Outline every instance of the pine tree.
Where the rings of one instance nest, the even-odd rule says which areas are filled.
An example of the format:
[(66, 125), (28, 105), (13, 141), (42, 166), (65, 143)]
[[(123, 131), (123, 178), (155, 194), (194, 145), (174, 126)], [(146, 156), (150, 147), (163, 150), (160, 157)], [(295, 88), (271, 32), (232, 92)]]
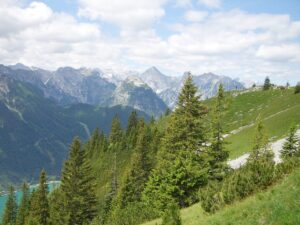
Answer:
[(118, 186), (117, 171), (117, 155), (115, 151), (114, 155), (112, 171), (111, 181), (108, 193), (106, 194), (104, 203), (102, 219), (102, 222), (104, 225), (113, 207), (113, 203), (117, 195)]
[(296, 156), (300, 156), (300, 153), (299, 148), (297, 145), (299, 140), (298, 139), (296, 135), (296, 126), (294, 126), (290, 128), (290, 130), (289, 135), (286, 141), (283, 146), (282, 152), (281, 153), (283, 158), (286, 159)]
[(16, 225), (25, 225), (25, 221), (28, 216), (29, 212), (30, 202), (30, 196), (29, 187), (27, 183), (24, 183), (22, 189), (22, 198), (19, 209), (17, 215), (16, 221)]
[(128, 119), (128, 123), (126, 131), (126, 135), (127, 141), (126, 145), (128, 150), (134, 149), (137, 141), (138, 131), (138, 119), (136, 111), (133, 111), (130, 115)]
[(120, 142), (122, 138), (122, 131), (120, 123), (120, 120), (117, 114), (113, 119), (110, 133), (109, 140), (110, 144), (112, 144)]
[(137, 113), (134, 109), (134, 111), (132, 111), (128, 119), (127, 127), (126, 132), (127, 135), (129, 135), (133, 129), (137, 128), (138, 122), (138, 118)]
[(264, 90), (269, 90), (271, 87), (271, 83), (269, 77), (266, 77), (264, 82), (263, 89)]
[(48, 186), (46, 182), (46, 174), (44, 170), (42, 170), (40, 175), (39, 184), (37, 191), (33, 194), (31, 199), (30, 206), (29, 219), (29, 223), (35, 221), (33, 222), (37, 222), (40, 225), (46, 225), (48, 224), (49, 216), (49, 204), (47, 196), (48, 194)]
[(207, 176), (208, 168), (206, 148), (203, 146), (206, 141), (205, 135), (206, 131), (203, 120), (206, 110), (200, 100), (200, 96), (197, 95), (197, 89), (192, 80), (192, 76), (188, 75), (178, 99), (178, 106), (172, 114), (163, 140), (162, 147), (158, 154), (158, 163), (156, 169), (152, 172), (144, 193), (144, 200), (150, 205), (160, 210), (164, 209), (167, 202), (174, 200), (182, 206), (185, 206), (196, 200), (196, 191), (207, 182)]
[(100, 133), (98, 128), (97, 128), (93, 131), (92, 135), (87, 144), (88, 154), (89, 157), (91, 158), (97, 154), (99, 150), (100, 146), (101, 143), (99, 142), (101, 141), (100, 138)]
[(210, 166), (209, 177), (210, 179), (219, 180), (219, 181), (223, 179), (228, 171), (228, 167), (226, 162), (229, 156), (228, 151), (226, 151), (224, 147), (223, 132), (222, 121), (226, 108), (225, 95), (224, 90), (222, 84), (220, 84), (219, 87), (213, 110), (212, 127), (212, 138), (209, 153), (210, 158), (209, 162)]
[(146, 134), (146, 125), (142, 119), (139, 123), (139, 134), (136, 148), (133, 154), (131, 161), (131, 166), (126, 176), (125, 181), (120, 191), (119, 198), (119, 207), (122, 208), (126, 207), (126, 204), (139, 201), (141, 198), (141, 194), (145, 186), (146, 181), (147, 181), (151, 166), (149, 156), (149, 140)]
[(62, 192), (61, 188), (57, 188), (50, 193), (49, 200), (50, 224), (53, 225), (64, 225), (68, 224), (68, 219), (69, 221), (68, 214), (66, 209), (65, 200), (65, 196)]
[(66, 211), (68, 215), (67, 225), (81, 225), (90, 222), (94, 217), (96, 213), (96, 200), (92, 174), (91, 168), (85, 152), (81, 148), (81, 144), (79, 139), (75, 138), (72, 143), (70, 150), (69, 156), (64, 165), (62, 173), (61, 188), (65, 199), (65, 203)]
[(14, 191), (15, 193), (15, 190), (13, 186), (10, 186), (9, 191), (8, 198), (6, 202), (4, 214), (2, 220), (2, 225), (14, 225), (16, 221), (17, 211), (17, 206), (16, 197)]

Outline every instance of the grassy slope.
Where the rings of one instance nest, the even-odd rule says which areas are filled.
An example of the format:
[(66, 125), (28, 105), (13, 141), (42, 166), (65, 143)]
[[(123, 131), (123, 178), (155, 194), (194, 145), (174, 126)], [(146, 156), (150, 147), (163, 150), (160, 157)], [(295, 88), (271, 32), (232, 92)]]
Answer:
[[(300, 219), (300, 169), (299, 169), (285, 179), (278, 185), (271, 188), (267, 191), (259, 193), (242, 201), (226, 207), (222, 210), (213, 215), (209, 215), (204, 212), (198, 203), (188, 208), (181, 210), (182, 219), (184, 225), (219, 224), (237, 224), (241, 225), (245, 224), (297, 224)], [(269, 137), (273, 140), (279, 139), (286, 135), (289, 129), (292, 124), (300, 124), (300, 94), (295, 95), (293, 89), (289, 90), (283, 90), (260, 91), (244, 93), (230, 100), (230, 108), (224, 120), (226, 124), (225, 129), (228, 132), (237, 129), (242, 126), (253, 124), (258, 115), (262, 117), (268, 131)], [(251, 150), (253, 135), (254, 137), (254, 127), (250, 126), (237, 133), (226, 138), (229, 143), (227, 147), (230, 152), (230, 157), (234, 158), (242, 154)], [(143, 225), (153, 225), (160, 224), (160, 220), (154, 220)], [(211, 100), (207, 100), (207, 104), (211, 105)]]
[[(291, 174), (276, 186), (272, 187), (268, 191), (261, 192), (242, 201), (226, 207), (220, 211), (212, 215), (205, 214), (198, 203), (181, 211), (183, 225), (208, 225), (212, 224), (217, 225), (228, 225), (233, 224), (245, 225), (274, 224), (299, 224), (300, 218), (300, 169), (298, 169), (293, 173)], [(153, 225), (160, 224), (160, 219), (143, 224), (146, 225)]]
[[(238, 128), (242, 126), (253, 124), (258, 115), (262, 117), (266, 126), (269, 136), (273, 140), (279, 139), (286, 135), (289, 129), (292, 124), (300, 124), (300, 94), (294, 94), (292, 89), (290, 90), (283, 90), (260, 91), (245, 93), (233, 98), (231, 102), (229, 111), (225, 118), (226, 124), (225, 129), (227, 132)], [(251, 150), (253, 135), (254, 137), (254, 127), (250, 126), (237, 133), (230, 136), (226, 139), (229, 142), (228, 147), (230, 154), (230, 158), (234, 158), (242, 154)]]

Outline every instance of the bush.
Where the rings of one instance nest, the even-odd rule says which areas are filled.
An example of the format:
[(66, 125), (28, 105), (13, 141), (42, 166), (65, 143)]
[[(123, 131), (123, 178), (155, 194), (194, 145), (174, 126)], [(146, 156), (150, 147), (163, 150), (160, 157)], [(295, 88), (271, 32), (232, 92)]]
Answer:
[(163, 214), (162, 221), (162, 225), (181, 225), (180, 210), (177, 204), (173, 203), (170, 203), (167, 207)]
[(204, 188), (200, 190), (199, 194), (200, 202), (202, 207), (206, 212), (213, 213), (222, 208), (224, 205), (223, 193), (221, 191), (221, 187), (222, 183), (220, 182), (212, 181)]
[(148, 207), (145, 203), (141, 202), (137, 202), (133, 203), (129, 203), (126, 207), (121, 209), (119, 208), (114, 210), (111, 215), (108, 219), (107, 221), (109, 225), (135, 225), (143, 223), (143, 222), (151, 220), (159, 216), (159, 214), (152, 208)]

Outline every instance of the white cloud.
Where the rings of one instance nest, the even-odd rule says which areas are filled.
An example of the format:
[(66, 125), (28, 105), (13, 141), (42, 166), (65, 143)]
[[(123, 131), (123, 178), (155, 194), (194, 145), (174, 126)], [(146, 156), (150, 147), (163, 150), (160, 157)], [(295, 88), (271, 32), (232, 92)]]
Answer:
[(26, 8), (21, 8), (17, 6), (7, 5), (0, 8), (0, 15), (1, 13), (0, 22), (0, 36), (12, 34), (19, 31), (26, 29), (28, 27), (34, 26), (47, 21), (52, 15), (52, 10), (48, 6), (43, 3), (37, 2), (33, 2)]
[(257, 52), (257, 56), (262, 58), (264, 59), (278, 61), (282, 62), (283, 61), (292, 61), (300, 63), (300, 54), (299, 56), (300, 50), (300, 44), (285, 44), (281, 45), (264, 45), (260, 46)]
[(208, 12), (203, 11), (191, 10), (190, 10), (185, 13), (185, 19), (190, 22), (201, 22), (203, 20), (208, 16)]
[[(80, 0), (80, 15), (95, 19), (88, 22), (81, 22), (75, 17), (68, 14), (55, 12), (46, 4), (39, 2), (34, 2), (27, 5), (11, 4), (7, 3), (0, 6), (0, 63), (9, 64), (20, 62), (30, 65), (53, 69), (60, 66), (89, 67), (105, 67), (134, 69), (139, 68), (144, 69), (149, 66), (154, 65), (174, 75), (190, 70), (196, 73), (213, 72), (220, 74), (244, 77), (248, 79), (262, 80), (266, 75), (274, 76), (278, 80), (295, 80), (300, 73), (300, 61), (299, 57), (300, 47), (300, 21), (292, 20), (289, 15), (259, 14), (248, 13), (240, 10), (220, 11), (208, 13), (201, 11), (176, 8), (176, 11), (181, 9), (186, 21), (179, 21), (175, 24), (164, 24), (171, 29), (161, 38), (153, 26), (155, 22), (159, 22), (163, 15), (169, 11), (163, 8), (167, 0), (145, 0), (133, 1), (125, 0), (119, 4), (115, 1), (104, 1)], [(100, 29), (101, 21), (112, 23), (121, 28), (121, 35), (113, 35)], [(150, 11), (144, 14), (149, 9)]]
[(221, 0), (198, 0), (198, 3), (206, 6), (210, 8), (219, 8), (221, 5)]
[(115, 0), (79, 0), (80, 8), (78, 14), (85, 17), (95, 20), (98, 20), (107, 22), (112, 23), (126, 30), (132, 30), (147, 29), (151, 28), (152, 24), (157, 21), (166, 14), (162, 6), (168, 1), (166, 0), (121, 0), (123, 1)]

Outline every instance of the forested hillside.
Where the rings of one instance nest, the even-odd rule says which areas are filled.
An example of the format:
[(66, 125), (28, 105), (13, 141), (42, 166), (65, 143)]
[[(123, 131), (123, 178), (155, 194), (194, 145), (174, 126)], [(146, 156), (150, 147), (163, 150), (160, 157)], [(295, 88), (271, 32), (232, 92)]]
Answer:
[[(90, 137), (90, 133), (97, 127), (100, 127), (103, 132), (107, 134), (109, 133), (111, 122), (115, 114), (119, 115), (122, 127), (126, 127), (127, 119), (133, 109), (129, 107), (116, 106), (111, 108), (105, 108), (83, 104), (76, 104), (66, 108), (59, 106), (55, 102), (43, 97), (43, 93), (37, 88), (27, 83), (15, 80), (3, 75), (0, 78), (0, 186), (7, 186), (12, 182), (19, 185), (23, 179), (34, 183), (38, 178), (38, 174), (42, 168), (46, 169), (49, 174), (58, 178), (63, 161), (66, 157), (69, 146), (74, 136), (78, 136), (85, 141)], [(147, 120), (150, 118), (144, 113), (137, 112)]]
[[(220, 84), (216, 98), (203, 102), (190, 74), (185, 81), (177, 102), (177, 106), (173, 112), (167, 112), (165, 117), (147, 122), (134, 111), (129, 116), (127, 125), (123, 130), (119, 116), (115, 116), (112, 122), (110, 131), (108, 135), (96, 128), (87, 142), (74, 138), (69, 150), (69, 154), (61, 172), (61, 186), (47, 195), (45, 172), (41, 172), (39, 189), (22, 201), (18, 211), (12, 189), (3, 218), (3, 225), (16, 224), (17, 218), (22, 217), (22, 224), (37, 224), (41, 225), (56, 224), (87, 224), (128, 225), (139, 224), (162, 216), (162, 224), (169, 225), (189, 224), (186, 218), (191, 217), (190, 224), (200, 221), (207, 221), (215, 215), (211, 223), (218, 220), (218, 215), (223, 215), (226, 219), (226, 211), (245, 199), (282, 182), (275, 191), (262, 197), (268, 206), (268, 201), (279, 201), (280, 191), (291, 184), (289, 180), (285, 186), (285, 177), (290, 175), (297, 178), (300, 164), (300, 143), (296, 134), (298, 119), (298, 112), (289, 111), (289, 107), (298, 107), (300, 95), (295, 93), (293, 88), (278, 90), (254, 90), (247, 93), (238, 92), (226, 93)], [(269, 142), (283, 135), (289, 136), (282, 148), (282, 163), (276, 165), (273, 159), (274, 155)], [(227, 164), (229, 157), (238, 156), (247, 151), (250, 155), (244, 166), (234, 170)], [(280, 116), (287, 111), (292, 119), (285, 120), (286, 131), (280, 128), (280, 123), (269, 122), (270, 119)], [(246, 130), (252, 130), (248, 134), (246, 143), (241, 142), (238, 149), (233, 148), (234, 143), (231, 138), (242, 136)], [(80, 118), (90, 119), (79, 112), (73, 114)], [(282, 131), (272, 134), (271, 126)], [(193, 206), (184, 210), (181, 218), (179, 209)], [(243, 208), (252, 211), (245, 202)], [(257, 221), (254, 216), (248, 220)], [(264, 207), (258, 203), (258, 207)]]

